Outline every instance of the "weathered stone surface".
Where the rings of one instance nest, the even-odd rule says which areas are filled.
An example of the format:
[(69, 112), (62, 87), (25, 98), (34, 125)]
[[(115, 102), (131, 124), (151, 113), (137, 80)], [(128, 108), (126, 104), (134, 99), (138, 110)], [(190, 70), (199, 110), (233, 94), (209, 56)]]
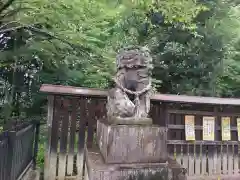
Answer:
[(112, 117), (108, 117), (107, 120), (108, 123), (112, 125), (152, 125), (152, 119), (150, 118), (138, 118), (138, 120), (135, 120), (137, 119), (130, 117), (132, 118), (128, 118)]
[[(122, 49), (117, 56), (117, 70), (116, 74), (114, 78), (115, 84), (115, 88), (111, 89), (108, 94), (107, 113), (108, 117), (122, 117), (120, 118), (131, 117), (146, 118), (150, 109), (150, 97), (152, 86), (151, 87), (152, 81), (151, 77), (153, 68), (152, 63), (152, 59), (147, 48), (143, 47), (133, 46)], [(140, 120), (136, 118), (135, 121)]]
[(165, 128), (153, 125), (111, 125), (106, 122), (98, 121), (97, 124), (97, 141), (98, 145), (106, 163), (134, 163), (157, 162), (166, 162), (167, 158), (166, 139), (167, 133)]
[(148, 163), (126, 164), (108, 164), (104, 163), (103, 159), (101, 155), (101, 154), (97, 148), (93, 148), (95, 149), (86, 149), (86, 153), (85, 151), (86, 157), (86, 169), (85, 174), (87, 178), (87, 180), (127, 180), (132, 175), (144, 174), (146, 175), (149, 173), (153, 175), (157, 174), (159, 178), (159, 173), (163, 174), (163, 179), (157, 179), (160, 180), (186, 180), (185, 169), (180, 167), (175, 161), (171, 160), (168, 161), (171, 163)]

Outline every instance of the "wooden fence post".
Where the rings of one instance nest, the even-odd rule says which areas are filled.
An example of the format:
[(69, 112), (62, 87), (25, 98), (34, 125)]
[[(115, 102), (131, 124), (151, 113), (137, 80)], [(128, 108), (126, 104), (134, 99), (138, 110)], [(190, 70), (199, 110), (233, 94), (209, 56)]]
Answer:
[(33, 162), (33, 168), (35, 171), (36, 167), (36, 163), (38, 148), (39, 138), (40, 126), (40, 122), (38, 121), (34, 121), (35, 129), (35, 134), (34, 147)]
[(16, 131), (9, 131), (8, 134), (8, 150), (7, 167), (7, 179), (10, 180), (14, 180), (15, 176), (14, 163), (14, 155), (16, 143)]
[[(53, 95), (49, 95), (48, 98), (48, 110), (47, 125), (48, 129), (46, 145), (45, 151), (44, 166), (44, 180), (50, 180), (50, 178), (55, 179), (55, 178), (50, 177), (50, 164), (51, 148), (51, 139), (52, 129), (52, 125), (54, 109), (54, 101), (55, 97)], [(52, 168), (51, 170), (53, 170)]]

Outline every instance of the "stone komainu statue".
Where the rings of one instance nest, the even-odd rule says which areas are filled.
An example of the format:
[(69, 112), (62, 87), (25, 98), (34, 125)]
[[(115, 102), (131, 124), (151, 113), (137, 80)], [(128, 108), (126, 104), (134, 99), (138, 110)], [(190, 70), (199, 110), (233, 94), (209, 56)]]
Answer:
[(114, 79), (115, 83), (115, 88), (111, 89), (108, 94), (107, 111), (108, 117), (128, 118), (132, 117), (139, 118), (147, 118), (150, 107), (151, 78), (151, 74), (153, 66), (152, 65), (152, 59), (147, 48), (143, 47), (139, 47), (133, 46), (135, 47), (131, 47), (123, 48), (116, 57), (117, 71), (116, 75)]

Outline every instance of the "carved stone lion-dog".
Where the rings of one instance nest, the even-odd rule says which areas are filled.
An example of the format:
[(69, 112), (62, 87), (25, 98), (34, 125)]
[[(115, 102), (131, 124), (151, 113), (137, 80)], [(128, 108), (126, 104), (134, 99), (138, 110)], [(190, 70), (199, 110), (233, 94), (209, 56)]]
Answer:
[(114, 79), (115, 83), (115, 88), (109, 90), (108, 96), (107, 109), (107, 113), (108, 117), (129, 118), (147, 118), (150, 107), (151, 78), (152, 66), (152, 59), (149, 53), (149, 50), (145, 47), (131, 46), (133, 47), (122, 48), (116, 58), (117, 72)]

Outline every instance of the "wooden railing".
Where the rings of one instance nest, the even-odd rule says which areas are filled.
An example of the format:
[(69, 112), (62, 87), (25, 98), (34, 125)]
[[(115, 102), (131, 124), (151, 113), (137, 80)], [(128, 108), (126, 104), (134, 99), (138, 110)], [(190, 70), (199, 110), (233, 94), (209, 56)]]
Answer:
[[(167, 143), (169, 156), (176, 159), (179, 164), (184, 166), (188, 172), (188, 179), (213, 178), (240, 179), (240, 160), (237, 125), (237, 118), (240, 118), (240, 100), (238, 99), (172, 95), (156, 94), (151, 97), (151, 107), (150, 116), (153, 120), (153, 123), (168, 128), (168, 136)], [(106, 108), (105, 108), (107, 92), (102, 90), (50, 85), (43, 85), (40, 91), (48, 94), (48, 131), (49, 133), (46, 152), (45, 167), (45, 180), (52, 180), (57, 178), (61, 180), (68, 176), (79, 179), (84, 173), (82, 172), (84, 164), (83, 151), (85, 145), (92, 147), (95, 143), (94, 139), (97, 119), (106, 118)], [(215, 118), (215, 129), (214, 131), (215, 137), (214, 141), (203, 141), (203, 117), (210, 116)], [(193, 115), (195, 119), (195, 141), (186, 141), (185, 132), (185, 115)], [(231, 126), (231, 139), (228, 141), (222, 141), (221, 132), (221, 118), (226, 116), (230, 118)]]
[(30, 167), (35, 167), (36, 163), (36, 158), (38, 138), (39, 128), (39, 123), (35, 122), (33, 123), (27, 123), (16, 126), (10, 129), (0, 133), (0, 180), (17, 180), (22, 178)]

